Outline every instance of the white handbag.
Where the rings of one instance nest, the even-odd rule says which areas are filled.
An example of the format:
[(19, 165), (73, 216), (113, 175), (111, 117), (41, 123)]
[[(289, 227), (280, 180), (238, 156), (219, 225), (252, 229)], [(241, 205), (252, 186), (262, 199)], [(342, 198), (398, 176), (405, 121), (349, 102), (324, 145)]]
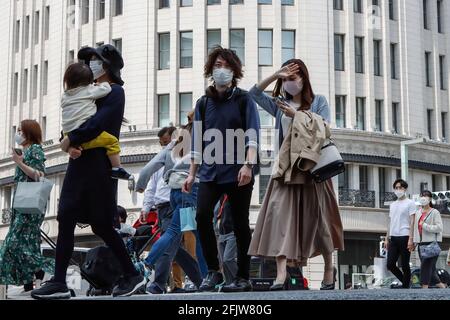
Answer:
[(14, 195), (13, 205), (13, 209), (19, 213), (26, 214), (40, 214), (45, 215), (48, 201), (49, 200), (53, 184), (52, 182), (44, 178), (40, 178), (38, 182), (19, 182), (17, 186), (16, 191)]
[(321, 154), (317, 163), (310, 171), (313, 176), (314, 181), (319, 183), (327, 180), (345, 171), (345, 164), (342, 157), (339, 152), (335, 144), (330, 140), (324, 144), (321, 150)]
[(183, 185), (189, 174), (186, 172), (178, 171), (180, 172), (172, 172), (170, 175), (168, 182), (168, 186), (172, 189), (181, 189)]

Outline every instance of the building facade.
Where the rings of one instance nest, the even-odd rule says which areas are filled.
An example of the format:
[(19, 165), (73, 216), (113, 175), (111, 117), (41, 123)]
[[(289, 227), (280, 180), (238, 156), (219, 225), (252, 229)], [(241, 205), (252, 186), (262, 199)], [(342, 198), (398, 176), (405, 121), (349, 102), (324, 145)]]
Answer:
[[(346, 240), (347, 252), (335, 256), (340, 268), (340, 282), (345, 283), (352, 272), (364, 272), (378, 254), (378, 238), (386, 232), (388, 218), (387, 205), (392, 199), (392, 183), (400, 175), (400, 142), (419, 137), (430, 137), (429, 142), (409, 147), (409, 181), (411, 194), (418, 194), (422, 188), (437, 191), (450, 190), (450, 146), (447, 142), (450, 134), (449, 115), (450, 4), (441, 0), (279, 0), (154, 0), (6, 0), (1, 4), (0, 21), (2, 50), (0, 56), (0, 206), (2, 217), (0, 224), (0, 239), (5, 238), (14, 189), (12, 178), (15, 170), (9, 153), (14, 143), (14, 135), (21, 120), (31, 118), (39, 121), (44, 131), (47, 175), (55, 184), (43, 229), (54, 237), (57, 233), (56, 212), (68, 157), (57, 148), (61, 123), (60, 98), (63, 92), (62, 80), (66, 66), (76, 60), (77, 51), (82, 47), (111, 43), (121, 50), (125, 61), (123, 76), (125, 82), (126, 106), (125, 116), (131, 123), (122, 129), (122, 161), (135, 175), (159, 148), (156, 134), (159, 128), (168, 124), (181, 125), (209, 82), (203, 78), (203, 67), (208, 52), (216, 43), (236, 50), (244, 65), (245, 75), (239, 85), (246, 90), (275, 71), (289, 58), (301, 58), (308, 66), (314, 91), (325, 96), (330, 105), (334, 138), (347, 164), (346, 172), (333, 180), (339, 199)], [(125, 183), (119, 183), (119, 203), (131, 212), (130, 220), (137, 218), (142, 203), (142, 195), (129, 192)], [(251, 223), (255, 222), (269, 176), (257, 177), (252, 202)], [(274, 144), (271, 130), (275, 121), (260, 108), (261, 121), (264, 131), (262, 150), (271, 151)], [(314, 259), (305, 271), (314, 286), (319, 286), (322, 274), (320, 259)], [(88, 229), (77, 229), (78, 244), (93, 245), (95, 240)], [(446, 242), (450, 236), (450, 216), (444, 216)]]

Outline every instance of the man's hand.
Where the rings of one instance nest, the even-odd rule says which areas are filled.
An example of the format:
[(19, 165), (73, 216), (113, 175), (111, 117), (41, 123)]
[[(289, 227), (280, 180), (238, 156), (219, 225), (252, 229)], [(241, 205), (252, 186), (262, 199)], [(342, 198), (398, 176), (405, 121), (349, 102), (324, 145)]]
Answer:
[(252, 179), (253, 175), (252, 169), (246, 165), (244, 165), (239, 172), (238, 176), (238, 180), (239, 184), (238, 185), (239, 187), (244, 186), (250, 183)]
[(70, 140), (67, 135), (61, 142), (60, 146), (62, 151), (63, 151), (67, 153), (69, 149), (70, 145)]
[(189, 175), (185, 181), (182, 187), (182, 192), (185, 193), (190, 193), (192, 189), (192, 187), (195, 181), (195, 177), (191, 175)]
[(73, 147), (69, 147), (68, 152), (71, 158), (75, 160), (81, 156), (82, 152), (83, 149), (80, 147), (77, 148)]
[(415, 250), (415, 246), (412, 239), (410, 237), (408, 243), (407, 247), (410, 252), (414, 251)]

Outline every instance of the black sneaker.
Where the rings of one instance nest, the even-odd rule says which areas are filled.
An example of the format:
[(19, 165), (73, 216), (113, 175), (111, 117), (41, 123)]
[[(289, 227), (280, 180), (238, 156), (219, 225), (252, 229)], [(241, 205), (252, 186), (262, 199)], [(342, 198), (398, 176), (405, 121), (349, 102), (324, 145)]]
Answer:
[(118, 283), (114, 288), (112, 293), (113, 297), (127, 297), (132, 295), (138, 291), (144, 289), (146, 284), (145, 278), (140, 274), (137, 275), (127, 276), (125, 276), (121, 277), (118, 282)]
[(221, 291), (224, 292), (246, 292), (254, 290), (250, 281), (242, 278), (236, 278), (231, 284), (223, 286)]
[(223, 275), (220, 273), (216, 271), (209, 271), (206, 277), (200, 286), (199, 290), (203, 292), (210, 292), (214, 291), (217, 285), (223, 282)]
[(44, 282), (40, 288), (36, 289), (31, 292), (31, 297), (35, 299), (44, 300), (48, 300), (71, 299), (71, 293), (66, 284), (54, 281), (53, 278), (50, 281)]
[(121, 168), (113, 168), (111, 171), (111, 177), (114, 179), (129, 180), (132, 176), (131, 174), (127, 172), (124, 168), (120, 167)]

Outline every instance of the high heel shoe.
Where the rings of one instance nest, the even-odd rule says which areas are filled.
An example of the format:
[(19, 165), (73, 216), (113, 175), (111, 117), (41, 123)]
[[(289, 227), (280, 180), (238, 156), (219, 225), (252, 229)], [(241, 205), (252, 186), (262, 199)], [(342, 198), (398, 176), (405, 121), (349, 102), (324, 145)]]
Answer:
[(288, 290), (288, 285), (290, 280), (290, 276), (288, 275), (287, 275), (285, 280), (284, 283), (275, 283), (268, 289), (271, 291), (277, 291)]
[(330, 284), (326, 284), (322, 281), (320, 290), (335, 290), (335, 284), (337, 280), (337, 270), (334, 266), (333, 273), (334, 282)]

